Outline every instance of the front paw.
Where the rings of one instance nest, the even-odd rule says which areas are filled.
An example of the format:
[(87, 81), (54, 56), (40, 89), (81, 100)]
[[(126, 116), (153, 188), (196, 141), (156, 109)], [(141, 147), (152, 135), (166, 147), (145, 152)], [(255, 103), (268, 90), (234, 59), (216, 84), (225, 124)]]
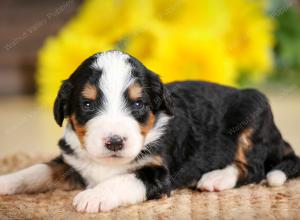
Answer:
[(88, 189), (84, 191), (83, 191), (76, 195), (73, 201), (73, 205), (78, 212), (94, 213), (109, 211), (119, 206), (118, 201), (113, 193), (109, 189), (105, 188), (98, 188), (96, 189)]

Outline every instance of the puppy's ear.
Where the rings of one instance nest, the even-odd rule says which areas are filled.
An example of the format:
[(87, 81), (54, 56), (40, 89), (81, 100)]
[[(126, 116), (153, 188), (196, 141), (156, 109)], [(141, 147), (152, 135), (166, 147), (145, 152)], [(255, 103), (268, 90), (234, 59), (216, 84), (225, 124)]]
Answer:
[(173, 115), (173, 102), (172, 97), (170, 93), (166, 87), (165, 87), (160, 78), (158, 75), (150, 71), (148, 73), (149, 86), (150, 90), (151, 88), (150, 95), (152, 102), (153, 108), (155, 112), (160, 111), (164, 111), (166, 114)]
[(64, 81), (59, 91), (55, 101), (53, 110), (54, 114), (54, 117), (56, 121), (59, 126), (62, 126), (64, 118), (70, 115), (70, 97), (72, 92), (73, 86), (69, 80), (65, 80), (67, 81)]
[(163, 90), (163, 96), (162, 100), (163, 100), (162, 104), (162, 108), (166, 111), (166, 113), (172, 116), (173, 114), (173, 102), (171, 94), (166, 87), (162, 84)]

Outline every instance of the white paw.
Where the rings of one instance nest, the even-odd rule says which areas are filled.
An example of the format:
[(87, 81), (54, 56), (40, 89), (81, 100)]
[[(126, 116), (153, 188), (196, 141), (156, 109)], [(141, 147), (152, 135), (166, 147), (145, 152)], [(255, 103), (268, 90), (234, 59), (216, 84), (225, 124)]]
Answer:
[(2, 175), (4, 176), (0, 176), (0, 195), (11, 195), (16, 193), (19, 185), (19, 179), (16, 175), (15, 177), (12, 175)]
[(268, 185), (272, 187), (277, 187), (283, 185), (287, 179), (287, 177), (285, 173), (283, 171), (279, 170), (275, 170), (268, 172), (266, 177), (267, 179)]
[(73, 205), (78, 212), (82, 212), (93, 213), (109, 211), (119, 206), (117, 198), (115, 196), (109, 189), (105, 188), (98, 188), (94, 189), (88, 189), (77, 194), (73, 200)]
[(136, 178), (135, 174), (126, 174), (124, 175), (116, 176), (101, 183), (91, 189), (88, 189), (79, 193), (73, 200), (73, 205), (77, 211), (82, 212), (93, 213), (109, 211), (119, 206), (124, 205), (135, 204), (144, 201), (146, 198), (146, 190), (145, 186), (142, 181)]
[(216, 170), (209, 172), (203, 175), (199, 182), (197, 184), (197, 189), (204, 191), (210, 191), (208, 192), (216, 191), (220, 191), (234, 188), (237, 182), (238, 178), (238, 170), (233, 166), (229, 166), (223, 169), (217, 170)]

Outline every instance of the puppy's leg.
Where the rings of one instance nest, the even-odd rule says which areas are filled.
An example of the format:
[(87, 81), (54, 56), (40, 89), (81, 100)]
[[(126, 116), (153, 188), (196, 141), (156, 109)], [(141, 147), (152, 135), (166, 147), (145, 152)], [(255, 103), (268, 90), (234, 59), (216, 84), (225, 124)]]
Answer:
[(236, 144), (236, 154), (234, 160), (230, 165), (223, 169), (218, 170), (214, 170), (203, 175), (197, 185), (197, 189), (208, 191), (220, 191), (233, 188), (238, 185), (243, 185), (247, 184), (261, 181), (264, 177), (264, 162), (266, 154), (266, 149), (262, 144), (253, 142), (253, 136), (254, 130), (251, 128), (245, 128), (237, 135)]
[(197, 184), (197, 189), (205, 191), (220, 191), (233, 188), (236, 186), (238, 179), (239, 175), (239, 171), (237, 167), (234, 165), (230, 165), (223, 169), (214, 170), (203, 175)]
[(225, 101), (230, 104), (223, 118), (224, 129), (223, 133), (225, 138), (227, 138), (235, 143), (235, 157), (234, 157), (231, 165), (223, 169), (210, 172), (204, 175), (198, 183), (198, 187), (199, 189), (211, 191), (229, 189), (237, 185), (241, 185), (256, 182), (258, 182), (264, 178), (265, 174), (264, 163), (268, 150), (265, 145), (269, 135), (274, 131), (272, 125), (272, 114), (266, 97), (258, 91), (249, 89), (245, 90), (242, 90), (238, 95), (236, 94), (228, 98), (229, 99)]
[(52, 189), (59, 188), (68, 189), (72, 189), (84, 184), (83, 181), (73, 169), (63, 162), (62, 157), (59, 157), (47, 163), (37, 164), (14, 173), (4, 175), (0, 176), (0, 195), (9, 195), (23, 193), (28, 193), (43, 192)]
[(119, 206), (134, 204), (144, 201), (147, 199), (159, 198), (164, 194), (168, 194), (169, 186), (168, 180), (167, 173), (166, 169), (161, 167), (145, 167), (140, 169), (134, 173), (117, 176), (110, 179), (106, 181), (101, 183), (95, 187), (81, 192), (75, 197), (73, 201), (73, 205), (77, 211), (82, 212), (94, 213), (102, 211), (108, 211)]
[(294, 178), (300, 176), (300, 157), (297, 156), (292, 148), (287, 142), (282, 139), (281, 139), (277, 142), (281, 142), (280, 143), (273, 147), (273, 151), (269, 156), (268, 154), (268, 158), (265, 163), (266, 167), (267, 175), (266, 174), (267, 181), (269, 186), (273, 186), (274, 187), (283, 185), (286, 180), (290, 178)]
[(37, 164), (28, 168), (21, 170), (17, 172), (0, 176), (0, 195), (8, 195), (20, 193), (40, 191), (44, 191), (48, 183), (51, 179), (51, 173), (52, 173), (51, 169), (48, 165), (44, 164)]

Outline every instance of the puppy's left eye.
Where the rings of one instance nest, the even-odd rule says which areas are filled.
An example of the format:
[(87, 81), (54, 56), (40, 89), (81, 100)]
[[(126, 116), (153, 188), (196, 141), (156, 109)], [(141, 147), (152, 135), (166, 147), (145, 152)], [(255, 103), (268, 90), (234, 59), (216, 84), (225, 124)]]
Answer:
[(135, 109), (140, 109), (144, 107), (144, 103), (141, 101), (135, 101), (134, 103), (133, 101), (132, 107)]

